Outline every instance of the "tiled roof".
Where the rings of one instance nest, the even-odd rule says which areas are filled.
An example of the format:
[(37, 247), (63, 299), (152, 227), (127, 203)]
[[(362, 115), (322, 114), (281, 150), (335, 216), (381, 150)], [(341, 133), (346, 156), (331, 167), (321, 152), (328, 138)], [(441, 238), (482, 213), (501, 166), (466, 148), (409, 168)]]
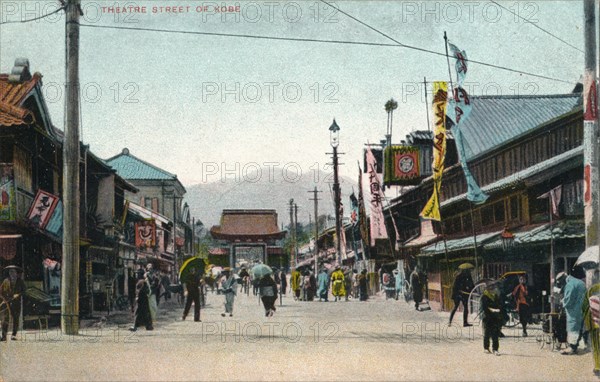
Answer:
[(5, 102), (0, 101), (0, 126), (13, 126), (26, 125), (31, 123), (34, 121), (33, 114), (27, 110), (19, 107), (13, 106)]
[(153, 165), (138, 158), (131, 154), (128, 149), (123, 149), (122, 153), (106, 160), (106, 163), (116, 170), (118, 175), (125, 179), (132, 180), (175, 180), (177, 179), (176, 175), (172, 174)]
[(464, 137), (465, 152), (469, 161), (481, 155), (496, 147), (517, 140), (532, 130), (573, 110), (581, 104), (581, 93), (559, 95), (505, 96), (475, 96), (471, 97), (473, 108), (470, 115), (461, 126)]
[[(451, 240), (446, 240), (445, 245), (443, 239), (434, 244), (421, 248), (421, 256), (431, 256), (445, 252), (446, 248), (448, 252), (462, 250), (472, 248), (474, 247), (475, 241), (473, 236), (470, 236)], [(501, 231), (488, 233), (478, 234), (476, 238), (478, 248), (490, 240), (501, 234)]]
[[(518, 245), (541, 243), (545, 243), (550, 242), (551, 238), (555, 240), (564, 239), (580, 239), (585, 237), (585, 225), (583, 221), (563, 221), (562, 220), (554, 223), (551, 230), (549, 223), (521, 232), (515, 232), (514, 235), (515, 239), (513, 244)], [(490, 242), (483, 247), (486, 249), (493, 249), (502, 248), (502, 241), (498, 238), (497, 240)]]
[(17, 83), (11, 82), (8, 81), (9, 74), (0, 74), (0, 101), (5, 102), (10, 105), (18, 106), (33, 89), (38, 84), (36, 83), (41, 82), (42, 74), (35, 72), (30, 80)]
[(36, 72), (30, 80), (21, 82), (9, 82), (8, 78), (9, 74), (0, 74), (0, 126), (14, 126), (30, 124), (34, 122), (33, 115), (30, 111), (19, 107), (27, 95), (33, 90), (37, 83), (41, 81), (42, 76)]
[(224, 235), (231, 236), (254, 236), (281, 235), (285, 231), (280, 231), (277, 225), (277, 214), (275, 210), (223, 210), (220, 225), (211, 227), (211, 233), (214, 236)]

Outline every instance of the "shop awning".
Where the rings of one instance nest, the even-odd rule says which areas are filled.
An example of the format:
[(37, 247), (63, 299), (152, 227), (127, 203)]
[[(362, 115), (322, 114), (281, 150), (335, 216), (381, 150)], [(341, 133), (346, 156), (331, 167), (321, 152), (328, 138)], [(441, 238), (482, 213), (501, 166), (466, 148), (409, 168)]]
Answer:
[(128, 206), (129, 211), (143, 218), (148, 219), (154, 219), (166, 225), (170, 225), (171, 221), (166, 217), (153, 211), (139, 205), (135, 203), (129, 201)]
[[(439, 241), (434, 244), (421, 248), (419, 256), (422, 257), (427, 257), (437, 255), (445, 252), (446, 248), (448, 252), (463, 250), (473, 248), (475, 243), (475, 238), (472, 236), (463, 238), (450, 240), (446, 240), (445, 245), (443, 240)], [(501, 234), (501, 230), (496, 232), (486, 233), (477, 235), (476, 238), (477, 247), (480, 247), (489, 241), (494, 239)]]
[[(578, 221), (557, 221), (550, 226), (550, 223), (548, 223), (525, 230), (521, 232), (513, 232), (515, 238), (514, 243), (515, 246), (520, 245), (543, 243), (549, 243), (551, 239), (555, 240), (570, 239), (579, 239), (585, 237), (585, 227), (584, 222)], [(484, 245), (484, 249), (502, 249), (502, 240), (499, 238)]]

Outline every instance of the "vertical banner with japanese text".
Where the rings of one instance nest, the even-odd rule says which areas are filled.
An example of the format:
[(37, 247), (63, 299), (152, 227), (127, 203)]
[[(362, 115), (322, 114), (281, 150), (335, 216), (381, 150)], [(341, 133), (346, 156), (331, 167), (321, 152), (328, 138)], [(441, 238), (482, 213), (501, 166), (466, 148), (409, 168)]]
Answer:
[(421, 212), (420, 216), (426, 219), (441, 221), (440, 212), (439, 199), (441, 188), (442, 175), (444, 168), (444, 164), (446, 149), (446, 131), (445, 127), (446, 117), (447, 95), (447, 82), (433, 82), (433, 92), (434, 96), (433, 101), (434, 125), (433, 154), (434, 157), (432, 166), (433, 174), (433, 189), (431, 197)]
[(371, 212), (370, 227), (370, 245), (374, 247), (376, 239), (387, 239), (387, 233), (384, 220), (383, 209), (383, 201), (384, 197), (379, 178), (376, 171), (377, 165), (376, 159), (371, 151), (370, 146), (367, 146), (367, 171), (369, 178), (371, 197), (370, 208)]
[(477, 183), (468, 166), (464, 145), (464, 136), (460, 125), (464, 124), (464, 120), (470, 115), (472, 108), (471, 100), (467, 92), (462, 86), (468, 69), (467, 64), (467, 57), (465, 52), (458, 49), (455, 45), (448, 43), (456, 62), (457, 87), (452, 90), (453, 96), (448, 102), (447, 112), (448, 126), (451, 130), (453, 135), (460, 163), (464, 173), (467, 186), (467, 199), (476, 204), (482, 204), (488, 199), (488, 195), (483, 192)]

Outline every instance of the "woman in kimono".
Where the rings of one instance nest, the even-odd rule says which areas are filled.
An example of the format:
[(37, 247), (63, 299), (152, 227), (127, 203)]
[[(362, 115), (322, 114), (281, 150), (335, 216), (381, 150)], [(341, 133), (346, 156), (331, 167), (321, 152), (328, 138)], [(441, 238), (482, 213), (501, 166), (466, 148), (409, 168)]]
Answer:
[(273, 279), (272, 275), (264, 275), (259, 281), (259, 291), (264, 308), (266, 317), (272, 317), (276, 309), (275, 304), (277, 297), (278, 290), (276, 281)]
[(294, 299), (297, 300), (300, 298), (301, 288), (301, 274), (297, 269), (293, 268), (292, 267), (291, 278), (291, 286), (292, 292), (294, 296)]
[(416, 267), (413, 271), (410, 276), (410, 281), (413, 292), (413, 300), (415, 304), (415, 309), (420, 310), (419, 308), (420, 304), (423, 299), (423, 287), (418, 267)]
[(367, 301), (368, 297), (368, 285), (367, 270), (363, 269), (358, 277), (359, 287), (360, 301)]
[(395, 280), (395, 299), (398, 300), (399, 296), (403, 295), (404, 293), (404, 271), (403, 269), (397, 270), (399, 269), (394, 269), (393, 272)]
[(338, 266), (331, 276), (332, 288), (332, 293), (335, 298), (335, 302), (342, 298), (341, 297), (345, 296), (345, 278), (343, 273), (340, 267)]
[(323, 301), (323, 299), (326, 303), (328, 300), (329, 278), (327, 272), (327, 271), (324, 267), (319, 274), (317, 282), (318, 284), (318, 289), (317, 293), (319, 298), (319, 301)]
[(223, 269), (222, 273), (225, 277), (222, 283), (222, 288), (225, 298), (225, 303), (224, 301), (225, 308), (225, 312), (221, 313), (221, 316), (225, 317), (227, 313), (231, 318), (233, 315), (233, 306), (236, 294), (237, 288), (236, 284), (236, 280), (231, 271), (231, 268), (227, 267)]
[(128, 330), (132, 331), (136, 331), (138, 326), (145, 326), (146, 330), (153, 330), (153, 322), (150, 310), (150, 286), (143, 269), (138, 269), (137, 274), (138, 280), (136, 286), (136, 304), (134, 316), (135, 318), (134, 325)]
[(567, 325), (567, 341), (571, 349), (560, 353), (566, 355), (577, 354), (577, 350), (580, 342), (583, 329), (583, 312), (582, 308), (586, 293), (585, 283), (581, 280), (585, 277), (584, 271), (579, 267), (575, 267), (570, 275), (566, 277), (566, 281), (562, 303), (566, 313)]

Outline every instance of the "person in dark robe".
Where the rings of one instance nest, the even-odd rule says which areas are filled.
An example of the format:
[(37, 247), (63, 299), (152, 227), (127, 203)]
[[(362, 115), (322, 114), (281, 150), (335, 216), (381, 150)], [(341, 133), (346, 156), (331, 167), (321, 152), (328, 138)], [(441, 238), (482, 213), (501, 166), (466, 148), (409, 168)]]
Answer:
[(368, 285), (367, 270), (363, 269), (360, 274), (359, 277), (358, 281), (359, 283), (360, 301), (367, 301), (368, 297)]
[(419, 308), (420, 304), (423, 299), (423, 286), (421, 280), (421, 276), (420, 276), (418, 267), (415, 267), (410, 277), (412, 290), (413, 290), (413, 299), (415, 303), (415, 309), (420, 310)]
[(188, 314), (191, 307), (192, 303), (194, 304), (194, 321), (200, 322), (200, 307), (201, 309), (200, 300), (200, 276), (196, 269), (192, 268), (188, 277), (185, 283), (187, 294), (182, 320), (185, 320)]
[(248, 291), (249, 285), (250, 275), (248, 271), (245, 267), (242, 267), (238, 275), (241, 281), (241, 292), (246, 294), (250, 291)]
[(136, 331), (139, 326), (145, 326), (146, 330), (153, 330), (153, 323), (150, 311), (150, 286), (143, 269), (139, 269), (137, 272), (137, 276), (138, 280), (136, 286), (136, 304), (134, 316), (135, 317), (134, 324), (129, 330), (132, 331)]
[(468, 323), (468, 299), (474, 285), (471, 275), (470, 270), (462, 268), (456, 276), (453, 284), (452, 293), (452, 298), (454, 305), (453, 309), (450, 314), (448, 326), (450, 326), (453, 320), (453, 318), (461, 303), (463, 307), (463, 327), (473, 326)]
[(279, 276), (281, 281), (280, 284), (281, 288), (281, 292), (284, 296), (286, 295), (287, 285), (287, 275), (284, 269), (283, 268), (280, 272), (280, 276)]
[(264, 308), (266, 317), (272, 317), (276, 309), (275, 304), (277, 297), (278, 290), (276, 282), (271, 275), (266, 275), (260, 279), (258, 284), (259, 286), (259, 291)]
[(491, 353), (489, 347), (491, 338), (492, 344), (492, 350), (495, 355), (500, 355), (499, 350), (499, 335), (503, 322), (501, 308), (502, 300), (499, 295), (498, 286), (494, 281), (487, 284), (480, 302), (480, 312), (484, 328), (484, 335), (483, 342), (484, 352)]

